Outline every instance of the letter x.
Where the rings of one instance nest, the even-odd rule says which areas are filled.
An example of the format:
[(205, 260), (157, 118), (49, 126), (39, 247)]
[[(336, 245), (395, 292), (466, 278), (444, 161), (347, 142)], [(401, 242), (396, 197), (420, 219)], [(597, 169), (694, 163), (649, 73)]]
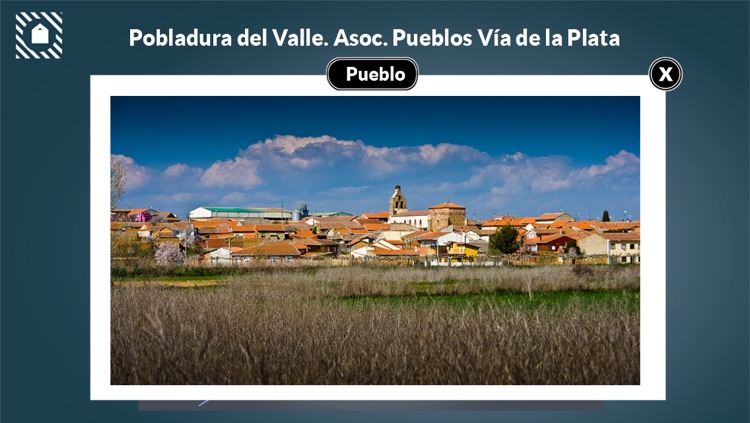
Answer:
[(661, 82), (665, 80), (665, 79), (670, 82), (672, 82), (673, 81), (670, 75), (672, 68), (673, 67), (669, 67), (665, 69), (664, 67), (659, 67), (662, 73), (662, 75), (658, 82)]

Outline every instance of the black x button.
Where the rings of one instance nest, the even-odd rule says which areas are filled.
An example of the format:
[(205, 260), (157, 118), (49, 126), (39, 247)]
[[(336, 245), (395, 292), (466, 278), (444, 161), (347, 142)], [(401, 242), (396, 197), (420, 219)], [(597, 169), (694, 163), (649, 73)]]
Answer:
[(650, 79), (654, 86), (662, 90), (667, 91), (673, 90), (679, 86), (682, 80), (683, 73), (680, 64), (674, 59), (667, 57), (661, 57), (653, 62), (650, 67), (649, 72)]

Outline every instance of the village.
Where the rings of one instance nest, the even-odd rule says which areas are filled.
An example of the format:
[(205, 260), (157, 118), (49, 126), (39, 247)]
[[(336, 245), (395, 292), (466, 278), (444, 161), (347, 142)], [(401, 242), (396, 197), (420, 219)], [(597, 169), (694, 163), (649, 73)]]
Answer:
[[(600, 220), (580, 220), (562, 211), (524, 217), (504, 215), (481, 221), (467, 219), (466, 207), (448, 201), (431, 206), (426, 210), (410, 210), (401, 187), (397, 185), (388, 202), (388, 211), (353, 215), (343, 212), (310, 213), (304, 204), (294, 211), (280, 208), (202, 207), (190, 211), (186, 219), (182, 220), (172, 213), (146, 208), (114, 209), (111, 214), (111, 257), (113, 266), (140, 266), (145, 263), (182, 264), (193, 266), (344, 266), (362, 262), (383, 265), (463, 266), (486, 266), (508, 264), (534, 265), (611, 264), (640, 264), (640, 220), (608, 221), (608, 213)], [(515, 237), (511, 248), (501, 252), (492, 246), (491, 237), (505, 229)]]

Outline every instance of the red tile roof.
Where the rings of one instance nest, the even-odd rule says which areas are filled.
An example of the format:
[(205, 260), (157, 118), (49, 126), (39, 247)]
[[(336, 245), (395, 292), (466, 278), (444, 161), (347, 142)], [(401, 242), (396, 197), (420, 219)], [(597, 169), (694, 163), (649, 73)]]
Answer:
[(295, 234), (292, 234), (292, 238), (317, 238), (317, 235), (312, 232), (312, 230), (308, 229), (303, 230), (301, 229), (297, 229)]

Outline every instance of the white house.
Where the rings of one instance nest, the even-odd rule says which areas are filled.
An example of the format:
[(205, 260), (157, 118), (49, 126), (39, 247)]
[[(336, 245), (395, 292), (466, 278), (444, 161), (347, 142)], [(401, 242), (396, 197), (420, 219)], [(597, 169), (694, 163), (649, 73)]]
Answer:
[(232, 265), (232, 254), (233, 252), (241, 250), (241, 248), (235, 247), (228, 248), (222, 247), (208, 253), (204, 255), (204, 260), (208, 262), (208, 264), (213, 265)]
[(357, 249), (353, 250), (350, 254), (355, 258), (363, 258), (367, 256), (372, 256), (372, 251), (379, 250), (400, 251), (401, 249), (386, 241), (381, 239), (374, 242), (369, 245), (363, 246)]
[(292, 216), (291, 211), (285, 209), (275, 208), (249, 208), (227, 207), (199, 207), (189, 212), (189, 219), (206, 219), (217, 218), (234, 219), (257, 218), (273, 220), (289, 220)]
[(420, 230), (427, 230), (429, 223), (429, 210), (414, 210), (412, 211), (401, 211), (389, 217), (388, 222), (390, 224), (398, 223), (410, 225)]

